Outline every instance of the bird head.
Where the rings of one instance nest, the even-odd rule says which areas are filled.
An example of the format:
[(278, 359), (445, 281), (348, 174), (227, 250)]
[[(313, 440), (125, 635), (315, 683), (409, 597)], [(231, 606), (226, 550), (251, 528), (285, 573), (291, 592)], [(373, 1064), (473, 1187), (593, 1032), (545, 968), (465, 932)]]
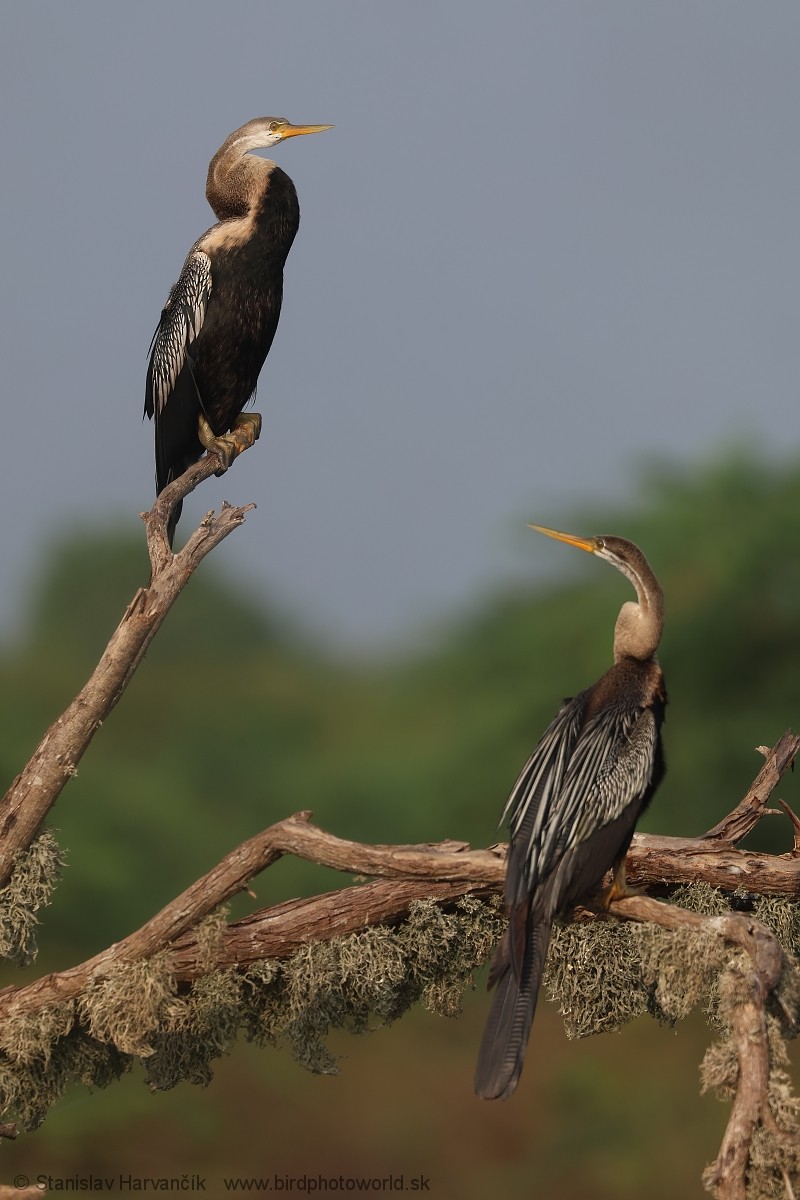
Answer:
[(615, 629), (615, 656), (628, 655), (644, 659), (655, 653), (663, 627), (663, 597), (662, 590), (641, 550), (635, 543), (613, 535), (581, 537), (537, 525), (528, 526), (547, 536), (589, 552), (611, 563), (630, 581), (636, 590), (638, 603), (628, 602), (622, 606)]
[(528, 527), (547, 536), (584, 550), (608, 561), (629, 578), (631, 577), (631, 567), (637, 567), (644, 561), (644, 556), (636, 544), (614, 535), (605, 535), (590, 537), (583, 537), (532, 524)]
[(260, 117), (252, 120), (238, 130), (235, 135), (241, 154), (251, 150), (269, 148), (288, 138), (323, 131), (334, 127), (326, 124), (308, 125), (293, 125), (285, 117)]

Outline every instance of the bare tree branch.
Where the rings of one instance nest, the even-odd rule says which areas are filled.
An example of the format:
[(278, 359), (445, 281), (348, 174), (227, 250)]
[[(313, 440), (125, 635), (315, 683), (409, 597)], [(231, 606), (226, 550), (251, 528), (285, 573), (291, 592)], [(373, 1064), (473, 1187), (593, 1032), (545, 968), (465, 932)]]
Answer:
[[(86, 962), (20, 987), (0, 990), (0, 1019), (78, 995), (90, 981), (102, 976), (114, 963), (138, 961), (169, 947), (173, 951), (176, 978), (189, 980), (222, 966), (240, 965), (267, 957), (284, 957), (309, 940), (326, 940), (349, 932), (404, 918), (414, 899), (430, 898), (449, 903), (468, 893), (501, 894), (504, 876), (503, 847), (469, 851), (460, 843), (447, 842), (440, 845), (396, 846), (365, 845), (339, 838), (310, 824), (310, 814), (304, 811), (275, 824), (233, 850), (213, 868), (134, 933)], [(709, 882), (713, 886), (742, 887), (763, 893), (794, 896), (800, 894), (800, 860), (711, 847), (701, 839), (674, 839), (637, 834), (626, 862), (629, 879), (637, 883)], [(383, 882), (355, 887), (259, 911), (225, 930), (216, 960), (209, 964), (207, 948), (200, 951), (190, 931), (226, 900), (245, 889), (250, 880), (286, 853), (350, 874), (378, 876)], [(682, 910), (658, 904), (647, 918), (641, 908), (639, 918), (689, 925), (702, 918), (687, 913), (687, 920), (670, 915)]]
[[(224, 928), (214, 959), (215, 969), (243, 968), (258, 960), (287, 958), (307, 943), (325, 941), (380, 925), (393, 925), (407, 918), (413, 902), (424, 899), (450, 906), (466, 895), (486, 897), (501, 891), (501, 882), (494, 884), (459, 881), (452, 882), (382, 879), (304, 899), (295, 899), (256, 912)], [(169, 972), (180, 983), (192, 982), (209, 970), (209, 948), (200, 943), (192, 931), (176, 939), (170, 946)]]
[[(371, 846), (340, 839), (310, 824), (308, 813), (298, 813), (244, 843), (131, 936), (79, 966), (0, 993), (0, 1021), (79, 995), (116, 963), (137, 961), (169, 948), (168, 970), (176, 982), (188, 983), (220, 967), (244, 967), (263, 958), (285, 958), (307, 942), (329, 940), (345, 933), (403, 920), (414, 900), (425, 898), (449, 905), (468, 893), (484, 896), (502, 891), (504, 858), (494, 850), (469, 851), (460, 843), (412, 846)], [(708, 1183), (719, 1200), (740, 1200), (754, 1133), (761, 1126), (775, 1126), (768, 1100), (770, 1053), (766, 1027), (766, 1009), (781, 977), (783, 955), (777, 939), (765, 926), (745, 915), (706, 916), (638, 894), (612, 903), (608, 913), (581, 908), (574, 915), (579, 920), (608, 920), (608, 916), (656, 924), (669, 930), (706, 928), (750, 956), (751, 971), (744, 998), (734, 1009), (732, 1021), (739, 1066), (739, 1080), (726, 1134)], [(350, 873), (367, 873), (383, 878), (308, 899), (294, 900), (255, 913), (225, 928), (215, 953), (199, 943), (192, 932), (202, 918), (287, 852)], [(648, 839), (642, 836), (628, 858), (632, 874), (647, 874)], [(742, 878), (750, 855), (730, 849), (724, 854), (742, 859)], [(760, 875), (769, 875), (771, 856), (762, 855)], [(684, 839), (671, 839), (678, 844), (675, 860), (684, 859)], [(663, 844), (658, 850), (658, 863), (669, 863)]]
[(68, 780), (76, 774), (77, 766), (100, 725), (118, 702), (165, 617), (201, 560), (245, 519), (245, 513), (254, 506), (235, 507), (225, 504), (217, 517), (210, 512), (180, 552), (172, 555), (167, 541), (166, 522), (175, 504), (221, 467), (217, 454), (207, 454), (162, 492), (150, 512), (141, 516), (145, 523), (152, 570), (150, 585), (137, 591), (88, 681), (65, 711), (51, 725), (25, 768), (15, 779), (0, 804), (0, 888), (8, 882), (18, 853), (29, 846)]
[[(407, 903), (395, 913), (404, 914), (413, 899), (429, 895), (431, 885), (451, 879), (465, 885), (442, 892), (447, 899), (490, 885), (496, 891), (502, 887), (503, 862), (489, 851), (455, 852), (448, 848), (455, 843), (444, 843), (444, 851), (431, 846), (366, 846), (336, 838), (309, 823), (309, 813), (299, 813), (269, 828), (239, 846), (144, 925), (122, 941), (81, 964), (21, 987), (9, 987), (0, 991), (0, 1019), (39, 1009), (44, 1005), (77, 996), (90, 981), (103, 975), (112, 965), (151, 957), (193, 928), (229, 898), (245, 889), (249, 880), (287, 853), (348, 872), (420, 880), (406, 889)], [(349, 919), (337, 911), (339, 893), (332, 893), (327, 909), (328, 929), (324, 941), (347, 930), (380, 922), (363, 887), (351, 888), (352, 898), (358, 897)]]
[(628, 877), (633, 886), (651, 888), (667, 885), (701, 883), (731, 891), (743, 889), (754, 894), (784, 896), (794, 898), (800, 897), (800, 859), (793, 854), (777, 855), (736, 849), (728, 843), (719, 843), (706, 838), (691, 839), (641, 834), (635, 836), (626, 863)]
[[(367, 845), (335, 837), (311, 824), (309, 812), (288, 817), (243, 843), (127, 938), (83, 963), (25, 985), (0, 990), (0, 1021), (36, 1012), (78, 996), (118, 965), (137, 963), (164, 952), (170, 979), (185, 987), (219, 968), (242, 969), (258, 960), (287, 957), (306, 944), (404, 920), (417, 899), (450, 906), (466, 895), (502, 895), (506, 847), (472, 850), (463, 842), (395, 846)], [(221, 466), (217, 456), (209, 453), (161, 493), (151, 511), (143, 515), (152, 572), (149, 585), (136, 593), (96, 668), (79, 695), (51, 727), (0, 805), (0, 887), (7, 883), (19, 852), (29, 846), (102, 722), (120, 698), (167, 613), (201, 560), (244, 520), (250, 505), (209, 513), (178, 554), (171, 552), (165, 528), (174, 506)], [(573, 915), (580, 920), (622, 919), (653, 923), (667, 929), (707, 930), (747, 955), (750, 965), (730, 1019), (739, 1067), (736, 1091), (720, 1153), (706, 1176), (706, 1184), (720, 1200), (743, 1200), (755, 1133), (761, 1128), (780, 1138), (768, 1093), (771, 1063), (766, 1014), (781, 980), (783, 956), (778, 940), (766, 927), (744, 915), (703, 916), (640, 894), (613, 902), (608, 913), (581, 908)], [(739, 889), (765, 896), (800, 897), (800, 820), (780, 801), (794, 828), (792, 852), (778, 856), (739, 850), (736, 845), (764, 816), (768, 799), (800, 749), (800, 737), (788, 732), (773, 749), (741, 804), (702, 837), (693, 839), (636, 834), (626, 862), (630, 883), (658, 892), (677, 884), (699, 882), (732, 891)], [(213, 947), (197, 928), (213, 911), (286, 853), (347, 873), (373, 877), (371, 881), (307, 899), (293, 900), (262, 910), (223, 928)], [(248, 429), (239, 430), (240, 452), (253, 443)], [(15, 1136), (14, 1126), (0, 1126), (0, 1138)]]
[(650, 921), (668, 928), (706, 928), (714, 931), (725, 941), (745, 951), (750, 959), (750, 971), (742, 989), (743, 996), (732, 1009), (731, 1020), (738, 1063), (738, 1080), (728, 1123), (718, 1157), (705, 1174), (704, 1183), (719, 1200), (745, 1200), (753, 1137), (760, 1125), (766, 1128), (777, 1138), (781, 1136), (769, 1104), (768, 1089), (771, 1061), (766, 1021), (768, 1005), (780, 981), (783, 967), (783, 951), (775, 935), (762, 924), (744, 915), (706, 916), (662, 903), (645, 896), (633, 896), (612, 903), (609, 910), (613, 915), (627, 920)]
[(795, 856), (800, 855), (800, 819), (793, 811), (785, 801), (779, 799), (778, 804), (791, 821), (793, 828), (793, 848), (792, 852)]
[(747, 793), (735, 809), (704, 835), (705, 839), (738, 843), (751, 831), (764, 815), (767, 801), (787, 769), (793, 767), (795, 758), (800, 748), (800, 737), (788, 730), (772, 750), (762, 747), (758, 748), (765, 754), (766, 761)]

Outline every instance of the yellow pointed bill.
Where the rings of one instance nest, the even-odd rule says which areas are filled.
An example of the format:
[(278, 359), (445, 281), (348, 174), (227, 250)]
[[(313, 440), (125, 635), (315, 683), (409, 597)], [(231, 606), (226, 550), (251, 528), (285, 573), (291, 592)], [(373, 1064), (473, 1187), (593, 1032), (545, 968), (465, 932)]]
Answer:
[(294, 125), (288, 123), (281, 129), (281, 134), (283, 139), (295, 136), (310, 134), (327, 130), (335, 126), (328, 124), (306, 125)]
[(581, 537), (549, 528), (530, 523), (528, 527), (547, 536), (584, 550), (593, 554), (597, 547), (597, 539), (593, 537), (589, 538)]

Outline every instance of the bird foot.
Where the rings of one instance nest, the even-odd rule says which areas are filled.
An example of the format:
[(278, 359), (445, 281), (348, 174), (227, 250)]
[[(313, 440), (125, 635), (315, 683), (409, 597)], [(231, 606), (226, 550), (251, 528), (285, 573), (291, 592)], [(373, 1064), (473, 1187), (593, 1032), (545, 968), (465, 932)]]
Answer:
[(214, 475), (218, 477), (227, 471), (236, 457), (254, 445), (260, 434), (262, 426), (262, 416), (257, 413), (239, 414), (232, 428), (227, 434), (216, 436), (202, 413), (198, 418), (198, 437), (209, 454), (216, 454), (222, 466)]
[(611, 883), (608, 888), (603, 890), (600, 897), (600, 901), (603, 909), (607, 911), (612, 902), (621, 899), (642, 894), (640, 889), (633, 888), (628, 885), (626, 879), (624, 862), (616, 869)]
[(239, 438), (242, 443), (240, 452), (251, 447), (260, 436), (262, 428), (262, 417), (259, 412), (241, 413), (236, 419), (233, 426), (232, 435)]

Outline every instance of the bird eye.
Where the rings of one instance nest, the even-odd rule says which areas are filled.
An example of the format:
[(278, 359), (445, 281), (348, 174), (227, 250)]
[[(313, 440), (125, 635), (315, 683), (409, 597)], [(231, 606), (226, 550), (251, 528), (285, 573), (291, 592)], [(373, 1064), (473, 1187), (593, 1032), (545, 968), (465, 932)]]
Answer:
[(599, 549), (605, 548), (605, 539), (602, 537), (596, 537), (596, 544)]
[(269, 128), (270, 132), (276, 132), (279, 127), (279, 122), (275, 120), (270, 122)]

